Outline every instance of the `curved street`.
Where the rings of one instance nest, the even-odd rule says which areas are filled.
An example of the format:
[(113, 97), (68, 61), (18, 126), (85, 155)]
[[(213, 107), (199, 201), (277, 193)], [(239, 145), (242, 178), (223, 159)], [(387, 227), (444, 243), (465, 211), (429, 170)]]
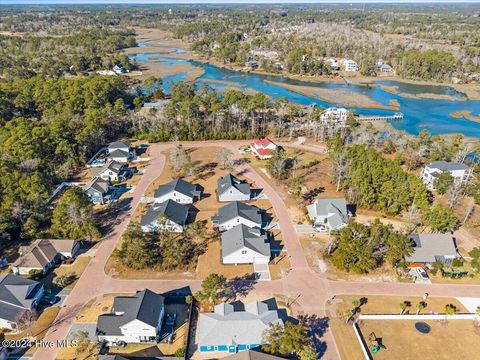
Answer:
[[(291, 271), (281, 280), (260, 282), (254, 283), (251, 291), (263, 295), (283, 294), (296, 299), (305, 313), (325, 317), (325, 304), (332, 296), (344, 294), (379, 295), (400, 295), (421, 296), (426, 292), (435, 297), (480, 297), (480, 285), (459, 285), (395, 283), (335, 281), (327, 279), (309, 267), (285, 203), (280, 196), (267, 181), (248, 165), (244, 163), (236, 168), (259, 187), (263, 188), (274, 209), (291, 264)], [(110, 277), (104, 270), (107, 261), (129, 223), (131, 215), (135, 210), (148, 187), (163, 171), (166, 160), (163, 152), (174, 144), (152, 144), (150, 150), (150, 161), (133, 192), (129, 208), (123, 211), (118, 223), (110, 234), (103, 238), (93, 257), (72, 291), (65, 301), (57, 317), (46, 335), (45, 340), (57, 344), (57, 340), (65, 339), (78, 313), (87, 302), (108, 293), (134, 292), (147, 287), (155, 291), (163, 292), (179, 288), (190, 287), (193, 293), (200, 288), (201, 280), (123, 280)], [(237, 159), (241, 158), (237, 147), (249, 143), (245, 141), (209, 141), (182, 143), (187, 147), (204, 147), (219, 146), (229, 148)], [(339, 359), (331, 334), (328, 330), (323, 339), (327, 345), (327, 350), (322, 359)], [(59, 348), (40, 348), (34, 353), (33, 360), (54, 359)]]

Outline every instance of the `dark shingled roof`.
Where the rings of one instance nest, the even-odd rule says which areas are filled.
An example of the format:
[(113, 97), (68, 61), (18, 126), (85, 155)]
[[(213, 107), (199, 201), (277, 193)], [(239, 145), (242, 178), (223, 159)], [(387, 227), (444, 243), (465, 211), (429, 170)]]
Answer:
[(20, 314), (24, 312), (24, 309), (31, 309), (33, 301), (43, 286), (41, 283), (28, 279), (27, 279), (11, 274), (0, 275), (0, 318), (15, 321)]
[(109, 182), (99, 177), (98, 177), (94, 179), (85, 186), (85, 190), (92, 188), (98, 191), (103, 194), (104, 194), (108, 191), (109, 187)]
[(248, 205), (238, 201), (234, 201), (220, 208), (217, 216), (212, 217), (212, 220), (220, 224), (235, 218), (239, 216), (261, 225), (262, 221), (262, 215), (261, 210), (254, 206)]
[(235, 188), (244, 194), (250, 194), (250, 185), (247, 183), (240, 180), (234, 176), (230, 173), (229, 173), (223, 177), (220, 177), (217, 181), (218, 190), (218, 194), (219, 196), (226, 192), (231, 188)]
[[(138, 320), (155, 327), (157, 326), (160, 313), (164, 306), (164, 296), (146, 289), (136, 293), (134, 296), (121, 296), (115, 297), (111, 314), (103, 314), (98, 317), (96, 333), (99, 335), (121, 335), (120, 327), (134, 320)], [(120, 315), (115, 315), (115, 313), (124, 313)]]
[(192, 184), (182, 179), (177, 178), (173, 180), (166, 184), (160, 185), (155, 192), (153, 196), (157, 198), (170, 193), (176, 191), (182, 194), (192, 197), (198, 197), (201, 195), (201, 191), (199, 190), (197, 185)]
[(140, 222), (142, 226), (146, 226), (153, 223), (158, 220), (158, 219), (161, 214), (165, 214), (168, 218), (175, 223), (180, 225), (184, 225), (188, 216), (188, 212), (189, 210), (186, 206), (179, 204), (174, 201), (170, 199), (166, 201), (159, 204), (154, 204), (154, 206), (149, 209), (145, 215), (143, 215)]

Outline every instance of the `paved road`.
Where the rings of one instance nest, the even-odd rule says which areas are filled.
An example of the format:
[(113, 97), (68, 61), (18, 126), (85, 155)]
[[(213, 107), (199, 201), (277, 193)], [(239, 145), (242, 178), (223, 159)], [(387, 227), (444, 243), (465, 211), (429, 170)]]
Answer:
[[(298, 238), (296, 230), (290, 218), (287, 207), (279, 195), (270, 184), (246, 163), (236, 168), (264, 191), (275, 211), (292, 267), (287, 276), (280, 280), (272, 281), (262, 281), (255, 284), (252, 291), (259, 295), (283, 294), (296, 299), (306, 313), (325, 316), (325, 302), (335, 294), (394, 295), (423, 295), (426, 291), (432, 296), (446, 296), (480, 297), (480, 286), (470, 285), (455, 285), (388, 283), (372, 283), (331, 281), (314, 272), (308, 265)], [(148, 187), (161, 173), (165, 165), (165, 156), (161, 153), (173, 144), (153, 144), (151, 148), (151, 160), (139, 182), (132, 193), (132, 200), (127, 211), (119, 217), (119, 222), (111, 233), (104, 238), (75, 287), (65, 301), (64, 305), (46, 336), (46, 340), (55, 342), (66, 338), (79, 311), (91, 299), (98, 298), (107, 293), (124, 292), (133, 292), (147, 287), (155, 291), (162, 292), (189, 287), (193, 293), (200, 288), (200, 281), (194, 280), (124, 280), (111, 278), (104, 272), (105, 264), (127, 226), (131, 215)], [(249, 142), (221, 141), (213, 142), (191, 142), (184, 146), (202, 147), (221, 146), (231, 149), (239, 159), (238, 147)], [(321, 339), (326, 343), (327, 350), (322, 359), (339, 359), (330, 331)], [(58, 349), (38, 349), (34, 355), (33, 360), (54, 359)]]

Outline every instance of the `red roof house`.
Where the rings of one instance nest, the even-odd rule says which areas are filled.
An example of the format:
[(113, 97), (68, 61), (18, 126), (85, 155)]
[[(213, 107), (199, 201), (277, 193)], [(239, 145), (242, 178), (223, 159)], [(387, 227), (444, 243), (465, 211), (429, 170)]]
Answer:
[(265, 139), (258, 139), (251, 143), (250, 147), (252, 152), (253, 153), (260, 159), (267, 159), (272, 157), (277, 148), (277, 145), (267, 138), (263, 138)]

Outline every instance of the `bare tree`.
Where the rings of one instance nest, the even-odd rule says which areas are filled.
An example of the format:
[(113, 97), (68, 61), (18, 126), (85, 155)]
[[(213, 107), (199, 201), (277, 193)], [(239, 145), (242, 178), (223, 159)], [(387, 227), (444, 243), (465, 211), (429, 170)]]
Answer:
[(232, 161), (233, 152), (226, 148), (222, 147), (216, 154), (215, 158), (219, 163), (221, 168), (231, 170), (233, 166), (233, 159)]
[(332, 157), (333, 177), (336, 182), (336, 191), (338, 192), (343, 181), (347, 176), (349, 171), (350, 161), (348, 160), (346, 151), (342, 151), (335, 153)]

